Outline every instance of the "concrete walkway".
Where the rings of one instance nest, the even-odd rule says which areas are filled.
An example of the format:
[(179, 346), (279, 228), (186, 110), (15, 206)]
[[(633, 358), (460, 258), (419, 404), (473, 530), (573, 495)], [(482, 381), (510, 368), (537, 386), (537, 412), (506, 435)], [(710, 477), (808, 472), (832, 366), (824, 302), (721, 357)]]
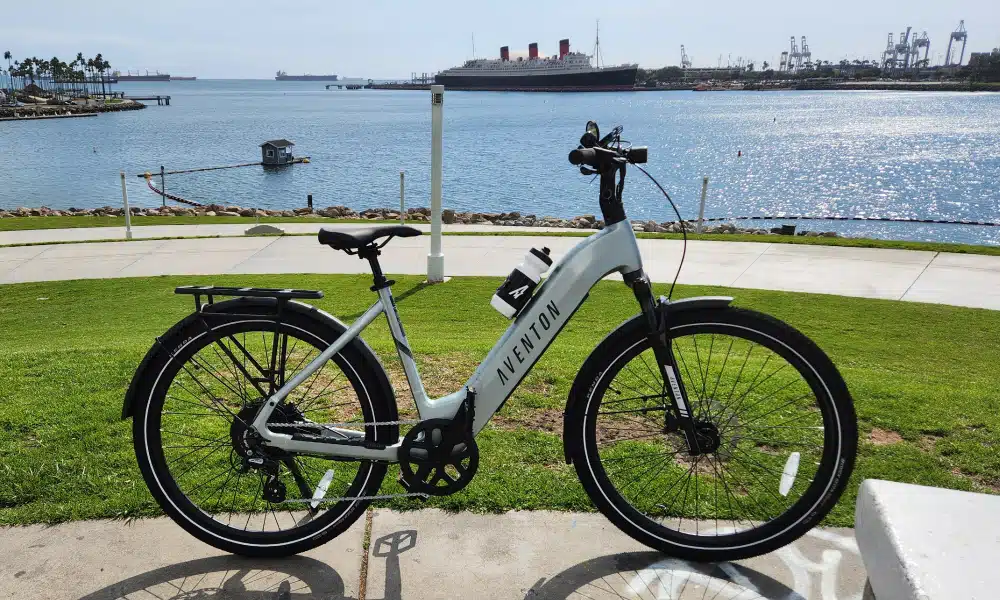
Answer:
[[(685, 283), (832, 294), (957, 305), (1000, 310), (1000, 257), (900, 250), (737, 242), (691, 241), (680, 281)], [(367, 263), (320, 245), (310, 236), (158, 240), (29, 246), (0, 248), (0, 283), (176, 274), (183, 275), (298, 273), (368, 273)], [(444, 236), (445, 274), (505, 276), (531, 246), (548, 246), (557, 258), (581, 240), (577, 237), (531, 236)], [(383, 251), (383, 268), (391, 274), (425, 274), (429, 236), (393, 240)], [(678, 240), (643, 239), (639, 241), (647, 271), (654, 282), (672, 281), (683, 246)], [(122, 233), (114, 228), (73, 229), (1, 232), (0, 244), (76, 239), (102, 239)], [(242, 225), (200, 225), (196, 226), (146, 226), (133, 229), (137, 237), (241, 234)], [(321, 224), (281, 224), (289, 232), (316, 232)], [(497, 229), (493, 226), (453, 226), (446, 229), (469, 231)], [(543, 234), (552, 230), (526, 228)]]
[(546, 512), (518, 512), (501, 515), (450, 514), (435, 510), (400, 513), (378, 509), (371, 520), (367, 562), (362, 543), (366, 527), (364, 519), (334, 541), (295, 558), (257, 561), (229, 555), (202, 544), (165, 518), (142, 520), (126, 524), (119, 521), (87, 521), (60, 525), (0, 529), (0, 599), (71, 600), (218, 598), (268, 600), (343, 599), (576, 599), (767, 600), (860, 600), (866, 576), (851, 529), (816, 529), (794, 544), (768, 555), (735, 563), (697, 564), (660, 555), (624, 536), (600, 515)]

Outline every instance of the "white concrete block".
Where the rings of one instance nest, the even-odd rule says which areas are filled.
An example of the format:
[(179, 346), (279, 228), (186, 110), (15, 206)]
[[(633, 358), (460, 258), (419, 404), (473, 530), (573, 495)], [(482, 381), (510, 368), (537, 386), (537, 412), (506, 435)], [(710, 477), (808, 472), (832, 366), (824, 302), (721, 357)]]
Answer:
[(996, 565), (1000, 550), (1000, 497), (989, 495), (867, 479), (861, 485), (856, 506), (856, 538), (876, 600), (985, 600), (997, 598), (1000, 575)]

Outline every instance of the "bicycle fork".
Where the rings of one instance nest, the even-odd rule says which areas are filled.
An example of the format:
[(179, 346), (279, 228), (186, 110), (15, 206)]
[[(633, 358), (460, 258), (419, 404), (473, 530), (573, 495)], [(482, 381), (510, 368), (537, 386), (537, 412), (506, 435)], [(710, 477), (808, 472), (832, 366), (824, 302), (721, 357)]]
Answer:
[[(633, 273), (624, 274), (624, 280), (632, 289), (647, 323), (647, 332), (664, 385), (663, 395), (670, 398), (670, 407), (676, 420), (677, 429), (683, 432), (691, 456), (701, 455), (696, 424), (692, 416), (683, 382), (678, 376), (671, 343), (668, 334), (668, 326), (666, 312), (657, 310), (657, 303), (654, 297), (648, 280), (643, 271), (639, 270)], [(666, 432), (669, 428), (669, 415), (664, 426)]]

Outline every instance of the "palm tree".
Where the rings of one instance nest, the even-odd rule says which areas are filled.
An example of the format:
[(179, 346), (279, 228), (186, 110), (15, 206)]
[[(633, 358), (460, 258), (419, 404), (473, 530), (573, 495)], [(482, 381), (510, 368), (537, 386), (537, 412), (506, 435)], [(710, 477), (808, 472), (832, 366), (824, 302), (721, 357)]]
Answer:
[(11, 88), (13, 88), (13, 79), (11, 62), (12, 58), (12, 54), (10, 50), (5, 50), (3, 57), (8, 63), (8, 67), (7, 72), (11, 80)]
[(102, 96), (106, 96), (104, 77), (104, 72), (105, 68), (102, 54), (98, 53), (94, 58), (94, 67), (97, 73), (100, 78), (101, 84)]
[(107, 79), (108, 92), (111, 92), (110, 71), (112, 65), (106, 60), (102, 59), (102, 63), (104, 71), (104, 75), (103, 79)]
[[(84, 90), (86, 90), (86, 82), (84, 70), (85, 64), (85, 60), (83, 56), (82, 52), (78, 52), (76, 57), (72, 63), (71, 63), (74, 67), (74, 71), (77, 77), (84, 85)], [(76, 67), (80, 67), (80, 71), (75, 71)]]
[[(95, 67), (95, 61), (92, 57), (91, 59), (87, 59), (86, 64), (87, 71), (88, 75), (88, 81), (93, 80), (93, 74)], [(95, 83), (95, 94), (96, 92), (96, 81)], [(89, 95), (89, 88), (88, 93)]]

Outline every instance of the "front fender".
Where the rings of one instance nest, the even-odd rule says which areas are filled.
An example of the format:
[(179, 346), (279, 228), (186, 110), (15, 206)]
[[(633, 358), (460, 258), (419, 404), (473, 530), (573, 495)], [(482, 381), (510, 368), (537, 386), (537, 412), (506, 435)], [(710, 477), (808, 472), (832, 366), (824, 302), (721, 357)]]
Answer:
[[(572, 463), (570, 449), (578, 447), (584, 442), (576, 429), (568, 426), (572, 421), (583, 416), (578, 414), (583, 408), (590, 384), (594, 381), (596, 375), (594, 372), (606, 358), (604, 348), (611, 338), (622, 335), (636, 335), (632, 330), (638, 330), (645, 333), (647, 329), (647, 321), (643, 315), (639, 314), (626, 321), (606, 336), (595, 348), (585, 361), (572, 385), (564, 413), (564, 454), (567, 465)], [(704, 296), (688, 298), (670, 302), (663, 302), (657, 305), (656, 309), (664, 318), (661, 323), (669, 323), (670, 315), (684, 311), (699, 310), (709, 308), (718, 309), (727, 307), (733, 302), (733, 297), (719, 296)]]

